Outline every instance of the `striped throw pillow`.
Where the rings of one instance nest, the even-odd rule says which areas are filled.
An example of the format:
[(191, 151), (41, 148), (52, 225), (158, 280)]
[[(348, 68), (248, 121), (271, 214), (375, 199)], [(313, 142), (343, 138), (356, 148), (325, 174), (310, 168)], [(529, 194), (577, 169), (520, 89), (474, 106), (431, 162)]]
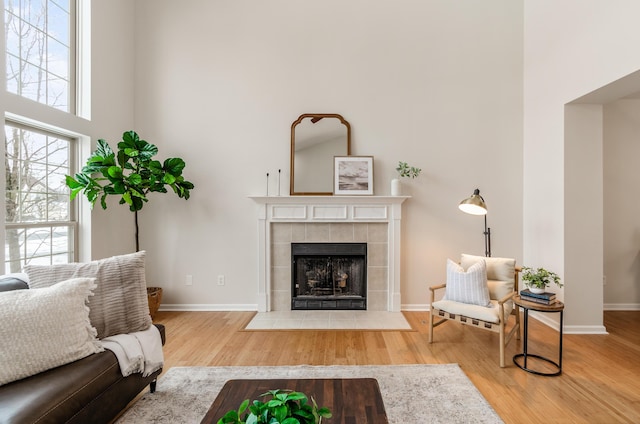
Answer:
[(491, 307), (487, 279), (486, 262), (482, 259), (473, 264), (466, 270), (450, 259), (447, 259), (447, 277), (445, 294), (444, 299), (468, 304), (472, 304), (487, 307)]
[(96, 328), (99, 339), (118, 334), (123, 334), (145, 330), (151, 325), (146, 288), (145, 267), (145, 250), (135, 253), (110, 257), (105, 259), (84, 263), (57, 264), (48, 266), (38, 265), (27, 265), (23, 271), (28, 275), (30, 288), (34, 289), (48, 287), (58, 282), (72, 278), (84, 277), (95, 278), (96, 286), (93, 296), (89, 299), (90, 316), (91, 324)]

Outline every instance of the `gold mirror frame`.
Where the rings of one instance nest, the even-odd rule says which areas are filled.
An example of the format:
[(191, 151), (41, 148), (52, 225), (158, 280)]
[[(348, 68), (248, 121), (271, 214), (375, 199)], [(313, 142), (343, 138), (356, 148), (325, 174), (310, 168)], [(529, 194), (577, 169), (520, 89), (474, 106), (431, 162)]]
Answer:
[[(290, 195), (333, 195), (333, 191), (315, 191), (300, 187), (302, 180), (300, 174), (304, 174), (304, 170), (298, 169), (298, 173), (296, 173), (296, 147), (300, 150), (301, 143), (307, 143), (306, 134), (296, 134), (296, 129), (301, 130), (303, 122), (306, 118), (312, 124), (323, 122), (323, 124), (333, 125), (335, 130), (339, 129), (339, 126), (344, 126), (346, 131), (346, 137), (336, 137), (337, 132), (315, 134), (312, 136), (313, 140), (309, 145), (318, 146), (331, 142), (332, 148), (326, 148), (320, 157), (317, 156), (309, 156), (308, 160), (313, 162), (314, 165), (319, 165), (324, 176), (329, 176), (326, 186), (333, 189), (333, 156), (347, 156), (351, 155), (351, 137), (350, 124), (340, 114), (302, 114), (291, 126), (291, 146), (290, 169)], [(337, 123), (328, 122), (329, 119), (337, 120)], [(298, 183), (296, 186), (296, 174), (298, 175)], [(309, 149), (311, 155), (314, 155), (313, 151)], [(316, 171), (307, 169), (311, 173)], [(298, 138), (298, 146), (295, 145)], [(300, 156), (298, 162), (302, 162)], [(324, 181), (320, 184), (324, 187)], [(307, 145), (302, 147), (306, 149)], [(340, 133), (344, 130), (340, 129)]]

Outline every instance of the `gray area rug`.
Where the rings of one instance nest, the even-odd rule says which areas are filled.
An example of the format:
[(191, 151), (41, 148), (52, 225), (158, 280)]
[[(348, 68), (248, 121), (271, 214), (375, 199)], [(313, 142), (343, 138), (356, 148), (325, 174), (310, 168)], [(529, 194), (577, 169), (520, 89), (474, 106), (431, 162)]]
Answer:
[(457, 364), (428, 365), (355, 366), (289, 366), (267, 367), (173, 367), (158, 380), (157, 391), (153, 394), (147, 393), (141, 398), (118, 420), (116, 424), (163, 423), (200, 423), (218, 393), (226, 381), (232, 379), (279, 378), (377, 378), (389, 421), (396, 424), (419, 423), (502, 423), (501, 419)]

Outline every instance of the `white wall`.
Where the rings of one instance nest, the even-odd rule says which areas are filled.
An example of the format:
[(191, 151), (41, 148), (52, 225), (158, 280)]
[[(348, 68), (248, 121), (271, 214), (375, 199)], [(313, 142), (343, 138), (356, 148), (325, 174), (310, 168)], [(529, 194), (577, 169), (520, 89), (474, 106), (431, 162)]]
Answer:
[[(510, 256), (522, 261), (522, 2), (513, 0), (409, 1), (357, 0), (314, 3), (291, 0), (183, 1), (136, 0), (135, 4), (135, 128), (145, 139), (158, 145), (161, 157), (182, 156), (187, 164), (185, 176), (197, 185), (189, 202), (167, 195), (154, 196), (141, 213), (141, 244), (148, 252), (148, 282), (165, 288), (164, 304), (234, 308), (257, 303), (257, 208), (246, 196), (265, 193), (265, 173), (283, 169), (283, 191), (288, 185), (290, 125), (302, 113), (339, 113), (352, 125), (352, 154), (375, 156), (375, 194), (388, 195), (395, 166), (401, 160), (423, 169), (423, 176), (406, 184), (414, 198), (405, 203), (403, 220), (402, 301), (407, 309), (427, 306), (427, 285), (443, 281), (446, 257), (483, 253), (482, 218), (463, 214), (456, 205), (479, 187), (488, 204), (494, 256)], [(226, 275), (226, 286), (215, 284), (218, 273)], [(193, 286), (185, 286), (185, 275), (193, 275)], [(116, 249), (111, 239), (103, 251)]]
[[(566, 326), (581, 331), (603, 332), (602, 307), (603, 246), (586, 241), (602, 239), (602, 191), (594, 193), (594, 207), (600, 210), (591, 211), (589, 221), (576, 225), (575, 219), (584, 218), (565, 209), (566, 201), (571, 202), (589, 193), (594, 173), (602, 175), (602, 135), (588, 138), (591, 144), (586, 148), (584, 157), (572, 136), (574, 129), (565, 129), (565, 104), (640, 69), (640, 56), (631, 54), (640, 42), (640, 32), (636, 18), (640, 12), (640, 3), (628, 1), (567, 0), (562, 2), (551, 0), (525, 0), (524, 5), (524, 229), (524, 259), (531, 266), (543, 266), (558, 272), (565, 280)], [(567, 120), (579, 122), (594, 112), (574, 109), (569, 106)], [(597, 169), (573, 165), (583, 159), (596, 164)], [(570, 144), (565, 145), (565, 135), (569, 136)], [(567, 175), (567, 169), (578, 173)], [(601, 180), (594, 190), (602, 187)]]
[(604, 110), (604, 273), (608, 279), (604, 291), (604, 299), (605, 309), (640, 309), (640, 222), (638, 215), (640, 204), (637, 194), (640, 183), (640, 172), (638, 172), (638, 159), (640, 155), (640, 99), (624, 99), (605, 105)]

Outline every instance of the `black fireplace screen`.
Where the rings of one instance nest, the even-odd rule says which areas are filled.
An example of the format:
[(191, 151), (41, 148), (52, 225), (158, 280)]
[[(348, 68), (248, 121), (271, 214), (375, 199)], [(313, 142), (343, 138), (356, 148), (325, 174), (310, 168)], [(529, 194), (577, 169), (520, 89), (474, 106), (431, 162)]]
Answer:
[(292, 243), (292, 309), (366, 309), (366, 243)]

